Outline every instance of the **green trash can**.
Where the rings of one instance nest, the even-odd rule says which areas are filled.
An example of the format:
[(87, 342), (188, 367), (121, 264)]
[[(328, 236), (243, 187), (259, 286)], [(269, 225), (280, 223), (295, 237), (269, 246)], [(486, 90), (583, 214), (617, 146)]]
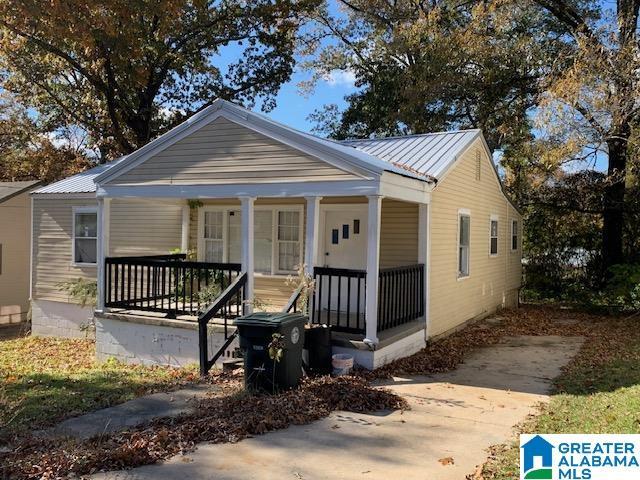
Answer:
[[(298, 313), (256, 313), (237, 318), (234, 323), (239, 332), (239, 342), (244, 358), (244, 370), (245, 386), (248, 390), (272, 393), (297, 386), (302, 375), (302, 351), (304, 343), (305, 324), (308, 318)], [(271, 359), (269, 353), (269, 346), (275, 333), (282, 335), (282, 356), (279, 361)]]

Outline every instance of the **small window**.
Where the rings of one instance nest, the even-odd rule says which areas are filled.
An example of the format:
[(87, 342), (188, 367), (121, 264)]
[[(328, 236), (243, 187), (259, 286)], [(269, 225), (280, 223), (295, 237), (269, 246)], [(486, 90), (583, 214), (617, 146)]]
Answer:
[(459, 227), (458, 266), (458, 277), (460, 278), (469, 276), (470, 244), (470, 216), (467, 214), (459, 214)]
[(97, 210), (94, 208), (78, 208), (74, 209), (73, 232), (73, 255), (74, 263), (79, 264), (96, 264), (97, 260)]
[(511, 237), (512, 235), (511, 248), (513, 250), (517, 250), (519, 245), (519, 225), (517, 220), (512, 220), (512, 224)]
[(490, 255), (494, 256), (498, 254), (498, 221), (495, 217), (490, 220)]
[(349, 225), (347, 224), (343, 224), (342, 229), (342, 238), (344, 239), (348, 239), (349, 237)]
[(354, 219), (353, 224), (353, 233), (355, 234), (359, 234), (360, 232), (360, 220), (358, 219)]

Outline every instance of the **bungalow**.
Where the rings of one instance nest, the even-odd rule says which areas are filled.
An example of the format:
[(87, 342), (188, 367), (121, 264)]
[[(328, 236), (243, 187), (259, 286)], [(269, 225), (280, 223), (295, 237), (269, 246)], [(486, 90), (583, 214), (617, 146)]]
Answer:
[(30, 229), (29, 223), (30, 205), (29, 192), (39, 185), (39, 181), (18, 181), (16, 182), (0, 182), (0, 325), (23, 322), (27, 319), (29, 303), (29, 270), (30, 258), (29, 251)]
[[(98, 358), (116, 357), (129, 362), (183, 364), (199, 360), (203, 371), (234, 350), (235, 334), (230, 318), (254, 309), (295, 310), (301, 307), (301, 287), (286, 280), (302, 265), (316, 284), (307, 307), (311, 323), (332, 325), (334, 352), (352, 352), (357, 362), (370, 369), (423, 348), (427, 340), (443, 335), (504, 307), (516, 306), (521, 277), (521, 216), (505, 195), (481, 130), (469, 130), (388, 138), (335, 142), (304, 133), (220, 99), (182, 124), (124, 158), (41, 188), (33, 194), (32, 328), (35, 335), (84, 336), (82, 325), (94, 319)], [(60, 282), (79, 278), (97, 282), (98, 294), (96, 312), (80, 307), (59, 288)]]

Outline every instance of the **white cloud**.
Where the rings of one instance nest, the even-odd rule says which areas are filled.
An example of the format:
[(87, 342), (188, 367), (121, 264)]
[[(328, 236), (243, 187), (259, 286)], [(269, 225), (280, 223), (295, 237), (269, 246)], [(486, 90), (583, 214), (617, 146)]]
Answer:
[(329, 85), (333, 87), (338, 86), (354, 87), (356, 79), (355, 73), (351, 70), (333, 70), (327, 74), (323, 76), (324, 81)]

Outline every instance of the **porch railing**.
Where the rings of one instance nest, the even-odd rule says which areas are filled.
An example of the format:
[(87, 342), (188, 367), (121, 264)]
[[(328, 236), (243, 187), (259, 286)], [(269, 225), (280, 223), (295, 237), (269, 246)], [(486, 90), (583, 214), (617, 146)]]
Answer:
[[(170, 318), (174, 318), (178, 315), (196, 316), (214, 300), (240, 275), (241, 264), (229, 264), (187, 261), (184, 254), (167, 255), (132, 257), (109, 257), (105, 259), (105, 307), (164, 313)], [(235, 309), (241, 311), (241, 301), (239, 297)]]
[[(365, 334), (366, 324), (365, 311), (367, 286), (365, 270), (342, 269), (325, 267), (315, 267), (314, 272), (315, 289), (311, 301), (310, 319), (312, 323), (331, 325), (334, 331), (361, 334)], [(405, 324), (424, 316), (424, 265), (418, 264), (391, 268), (381, 269), (379, 273), (378, 298), (378, 312), (377, 331), (379, 332)]]
[[(206, 375), (215, 363), (224, 353), (238, 335), (237, 329), (229, 330), (229, 320), (238, 316), (242, 313), (244, 305), (246, 301), (246, 293), (247, 273), (242, 271), (226, 288), (207, 308), (198, 318), (199, 332), (199, 344), (200, 372), (202, 376)], [(224, 342), (210, 358), (209, 345), (208, 323), (215, 318), (222, 319), (224, 328)]]

